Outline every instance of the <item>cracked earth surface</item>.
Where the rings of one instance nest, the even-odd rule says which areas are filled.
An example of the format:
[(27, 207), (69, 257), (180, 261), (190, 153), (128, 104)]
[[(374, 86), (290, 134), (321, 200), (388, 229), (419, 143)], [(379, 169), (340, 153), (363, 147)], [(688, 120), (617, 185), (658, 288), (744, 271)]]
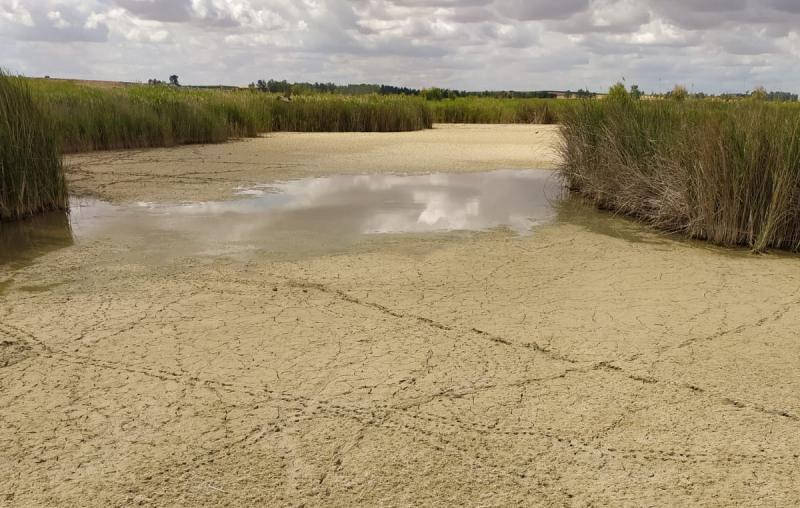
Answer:
[[(283, 260), (258, 252), (244, 259), (192, 255), (155, 264), (119, 256), (136, 246), (101, 240), (52, 251), (23, 268), (0, 267), (0, 505), (391, 505), (489, 506), (528, 505), (798, 505), (800, 494), (800, 260), (791, 256), (754, 256), (675, 241), (637, 230), (636, 241), (564, 220), (521, 238), (499, 231), (475, 234), (393, 237), (371, 240), (342, 254)], [(138, 199), (153, 199), (162, 180), (144, 178)], [(167, 150), (144, 153), (150, 159)]]

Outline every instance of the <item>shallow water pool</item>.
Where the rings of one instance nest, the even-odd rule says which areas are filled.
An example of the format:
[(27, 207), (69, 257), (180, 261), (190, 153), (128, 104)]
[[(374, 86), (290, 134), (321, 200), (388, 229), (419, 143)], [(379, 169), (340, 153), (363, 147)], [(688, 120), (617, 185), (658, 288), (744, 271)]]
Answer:
[(505, 226), (519, 235), (528, 235), (535, 226), (552, 222), (556, 216), (553, 204), (560, 196), (561, 188), (553, 172), (544, 170), (501, 170), (489, 172), (458, 174), (447, 173), (409, 176), (385, 175), (344, 175), (321, 178), (313, 178), (234, 189), (230, 200), (165, 205), (148, 203), (114, 205), (97, 200), (73, 199), (71, 214), (50, 214), (27, 221), (3, 225), (0, 234), (0, 262), (24, 262), (45, 252), (81, 242), (103, 239), (123, 240), (129, 247), (139, 243), (146, 250), (162, 250), (174, 253), (220, 254), (254, 249), (323, 251), (328, 248), (340, 248), (367, 235), (408, 233), (413, 234), (455, 231), (479, 231)]

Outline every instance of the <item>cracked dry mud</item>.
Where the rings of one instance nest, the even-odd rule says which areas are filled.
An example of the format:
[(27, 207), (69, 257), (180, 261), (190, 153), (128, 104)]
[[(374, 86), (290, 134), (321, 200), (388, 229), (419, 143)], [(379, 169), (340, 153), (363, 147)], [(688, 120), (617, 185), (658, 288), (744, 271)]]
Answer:
[[(21, 268), (0, 267), (0, 504), (11, 505), (385, 505), (768, 505), (788, 506), (800, 504), (800, 260), (792, 256), (757, 256), (662, 238), (635, 227), (635, 239), (604, 234), (601, 227), (563, 221), (520, 238), (500, 231), (454, 236), (443, 235), (372, 238), (342, 254), (281, 260), (258, 252), (245, 259), (195, 255), (156, 264), (120, 258), (120, 253), (135, 247), (101, 240), (56, 250)], [(137, 183), (113, 199), (159, 200), (166, 195), (188, 197), (201, 183), (165, 191), (163, 178), (148, 178), (146, 162)], [(125, 154), (124, 172), (139, 159), (158, 162), (191, 149), (200, 162), (221, 147), (194, 147)], [(111, 179), (119, 162), (96, 163), (81, 188)], [(223, 145), (235, 155), (240, 146), (271, 159), (269, 140)], [(246, 175), (261, 182), (284, 176), (247, 168)], [(396, 170), (388, 152), (371, 170)], [(510, 132), (497, 126), (479, 135), (500, 140)], [(490, 156), (479, 164), (509, 165)], [(167, 175), (171, 164), (152, 166)], [(343, 146), (354, 135), (339, 134)], [(598, 223), (616, 220), (599, 214)]]

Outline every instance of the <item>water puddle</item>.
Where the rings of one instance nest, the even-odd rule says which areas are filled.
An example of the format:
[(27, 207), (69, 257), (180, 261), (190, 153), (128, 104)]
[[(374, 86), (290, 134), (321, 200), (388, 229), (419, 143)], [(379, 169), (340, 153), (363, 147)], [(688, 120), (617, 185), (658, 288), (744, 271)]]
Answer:
[(92, 200), (73, 200), (71, 214), (47, 214), (32, 220), (0, 226), (0, 263), (25, 263), (44, 253), (78, 243), (102, 239), (119, 239), (154, 255), (227, 254), (256, 249), (277, 252), (323, 253), (345, 248), (369, 235), (414, 234), (455, 231), (480, 231), (504, 226), (520, 235), (527, 235), (533, 227), (555, 221), (557, 213), (553, 205), (561, 195), (560, 186), (553, 172), (542, 170), (503, 170), (482, 173), (417, 175), (411, 176), (379, 175), (338, 176), (305, 179), (235, 190), (231, 200), (174, 205), (138, 204), (119, 206)]
[[(52, 251), (71, 246), (74, 242), (69, 215), (63, 212), (51, 212), (20, 221), (5, 223), (0, 223), (0, 264), (26, 265), (38, 257)], [(6, 284), (0, 281), (0, 293)]]

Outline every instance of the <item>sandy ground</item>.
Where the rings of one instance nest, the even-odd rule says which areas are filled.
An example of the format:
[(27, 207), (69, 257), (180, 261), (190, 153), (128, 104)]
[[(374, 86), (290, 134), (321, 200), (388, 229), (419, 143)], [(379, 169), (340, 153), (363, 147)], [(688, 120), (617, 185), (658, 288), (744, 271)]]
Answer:
[[(53, 251), (22, 269), (0, 268), (0, 504), (19, 506), (50, 505), (481, 506), (798, 505), (800, 498), (800, 259), (790, 256), (756, 256), (662, 238), (599, 213), (588, 219), (563, 221), (522, 238), (498, 231), (465, 236), (392, 237), (369, 241), (341, 255), (282, 260), (256, 254), (246, 260), (204, 256), (153, 264), (119, 261), (124, 253), (139, 246), (103, 240)], [(202, 162), (229, 150), (240, 161), (297, 153), (271, 148), (271, 141), (297, 150), (311, 139), (331, 149), (330, 161), (363, 160), (354, 170), (412, 169), (416, 152), (392, 163), (390, 142), (345, 134), (336, 136), (285, 135), (237, 144), (141, 152), (110, 160), (106, 154), (82, 158), (95, 176), (81, 180), (84, 191), (121, 173), (136, 174), (136, 184), (98, 186), (101, 195), (124, 201), (210, 195), (230, 183), (321, 173), (323, 154), (298, 156), (292, 168), (264, 172), (230, 163), (230, 176), (207, 173), (209, 191), (200, 180), (166, 180), (166, 174), (191, 170), (190, 162), (172, 163), (190, 153)], [(423, 167), (469, 169), (483, 165), (525, 165), (521, 148), (491, 149), (485, 154), (454, 147), (468, 136), (522, 144), (523, 128), (452, 129), (427, 133), (434, 162)], [(446, 153), (458, 153), (466, 163), (447, 162)], [(405, 136), (425, 146), (426, 133)], [(370, 165), (365, 146), (381, 155)]]
[(503, 169), (552, 168), (557, 160), (556, 143), (559, 138), (557, 126), (506, 125), (501, 127), (481, 125), (437, 125), (434, 130), (403, 133), (352, 133), (345, 135), (330, 133), (274, 133), (264, 137), (216, 145), (198, 145), (156, 150), (109, 152), (73, 156), (68, 159), (70, 188), (74, 194), (96, 196), (112, 202), (138, 201), (166, 202), (229, 199), (233, 186), (251, 186), (269, 181), (338, 174), (458, 172)]

